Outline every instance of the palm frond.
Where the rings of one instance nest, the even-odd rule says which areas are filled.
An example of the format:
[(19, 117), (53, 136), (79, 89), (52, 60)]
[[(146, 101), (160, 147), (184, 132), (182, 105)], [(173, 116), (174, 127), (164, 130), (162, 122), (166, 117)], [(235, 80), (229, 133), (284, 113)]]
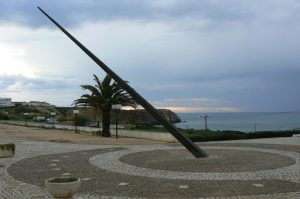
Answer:
[(113, 104), (121, 103), (123, 105), (129, 105), (133, 104), (133, 100), (130, 95), (125, 92), (123, 88), (116, 82), (114, 80), (112, 83), (112, 78), (108, 75), (106, 75), (102, 82), (98, 78), (94, 73), (93, 77), (96, 84), (95, 86), (89, 85), (81, 85), (81, 89), (90, 91), (90, 93), (88, 94), (83, 94), (79, 99), (75, 100), (74, 101), (73, 103), (78, 106), (91, 106), (97, 108), (109, 107)]

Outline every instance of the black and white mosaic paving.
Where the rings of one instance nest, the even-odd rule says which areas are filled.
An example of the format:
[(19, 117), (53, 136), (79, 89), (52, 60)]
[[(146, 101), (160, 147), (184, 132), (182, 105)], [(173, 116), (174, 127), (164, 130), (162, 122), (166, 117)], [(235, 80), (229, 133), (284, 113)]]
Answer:
[[(18, 155), (14, 160), (0, 161), (4, 167), (0, 169), (4, 174), (0, 179), (0, 184), (6, 188), (2, 190), (0, 185), (0, 195), (9, 194), (9, 186), (14, 192), (14, 198), (44, 198), (51, 197), (44, 191), (44, 180), (50, 177), (61, 176), (74, 176), (82, 178), (82, 186), (78, 194), (73, 198), (216, 198), (257, 198), (256, 196), (263, 198), (295, 198), (299, 196), (300, 185), (299, 180), (299, 147), (290, 145), (254, 144), (233, 144), (229, 143), (224, 146), (217, 144), (204, 144), (203, 149), (210, 154), (209, 158), (195, 159), (181, 147), (165, 145), (118, 146), (95, 146), (75, 145), (41, 142), (17, 143)], [(20, 192), (23, 197), (17, 197)], [(13, 187), (18, 187), (14, 191)]]

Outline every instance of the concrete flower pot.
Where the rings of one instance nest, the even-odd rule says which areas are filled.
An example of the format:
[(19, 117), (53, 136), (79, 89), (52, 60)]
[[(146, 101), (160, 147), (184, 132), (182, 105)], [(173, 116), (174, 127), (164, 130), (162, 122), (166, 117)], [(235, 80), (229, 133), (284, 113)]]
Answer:
[(61, 177), (57, 177), (55, 178), (50, 178), (45, 181), (45, 185), (47, 190), (53, 197), (58, 198), (70, 198), (79, 190), (81, 183), (81, 182), (80, 178)]
[(15, 144), (0, 144), (0, 158), (2, 158), (13, 157), (15, 152)]

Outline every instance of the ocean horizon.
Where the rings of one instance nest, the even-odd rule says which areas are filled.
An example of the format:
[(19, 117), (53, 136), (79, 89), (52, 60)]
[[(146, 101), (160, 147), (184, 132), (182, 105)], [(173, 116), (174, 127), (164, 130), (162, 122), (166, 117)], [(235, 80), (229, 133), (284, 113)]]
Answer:
[(208, 129), (215, 130), (234, 130), (247, 132), (264, 131), (270, 131), (289, 130), (300, 129), (300, 111), (295, 111), (291, 112), (229, 112), (225, 112), (215, 113), (217, 112), (209, 113), (175, 113), (180, 117), (182, 122), (176, 124), (177, 127), (185, 129), (205, 129), (205, 120), (203, 117), (204, 115), (208, 115), (207, 120), (207, 125)]

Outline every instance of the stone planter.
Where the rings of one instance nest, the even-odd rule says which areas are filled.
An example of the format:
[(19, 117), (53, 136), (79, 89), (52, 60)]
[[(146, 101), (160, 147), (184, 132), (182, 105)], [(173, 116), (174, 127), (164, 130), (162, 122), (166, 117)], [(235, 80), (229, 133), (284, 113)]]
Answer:
[(47, 190), (53, 197), (58, 198), (72, 198), (73, 195), (79, 190), (81, 183), (81, 182), (80, 178), (61, 177), (58, 177), (54, 178), (50, 178), (45, 181), (45, 185)]
[(0, 158), (2, 158), (13, 157), (15, 152), (15, 144), (0, 144)]

